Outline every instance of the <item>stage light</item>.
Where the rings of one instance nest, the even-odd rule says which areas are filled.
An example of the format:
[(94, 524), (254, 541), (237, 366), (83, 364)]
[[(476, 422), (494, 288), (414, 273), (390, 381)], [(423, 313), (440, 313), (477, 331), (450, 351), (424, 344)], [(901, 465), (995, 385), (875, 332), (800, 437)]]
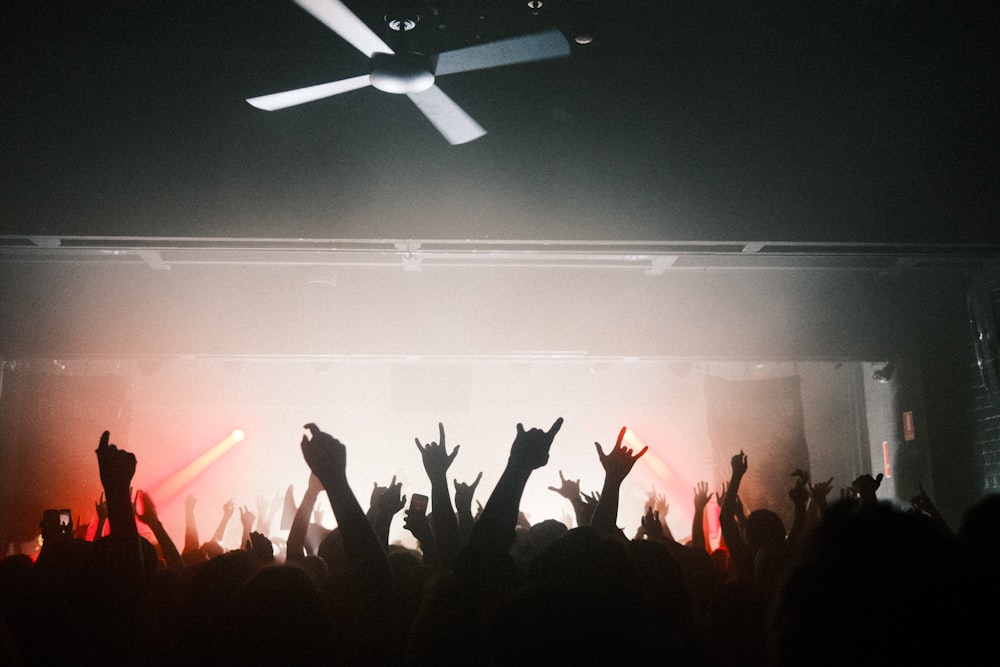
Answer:
[[(641, 459), (655, 476), (666, 481), (671, 481), (674, 476), (672, 471), (667, 465), (652, 449), (648, 449)], [(643, 449), (646, 445), (631, 429), (627, 428), (622, 443), (632, 449), (634, 455)]]
[(159, 503), (165, 503), (199, 476), (234, 446), (245, 439), (245, 432), (236, 428), (227, 437), (207, 450), (170, 476), (155, 488), (150, 495)]

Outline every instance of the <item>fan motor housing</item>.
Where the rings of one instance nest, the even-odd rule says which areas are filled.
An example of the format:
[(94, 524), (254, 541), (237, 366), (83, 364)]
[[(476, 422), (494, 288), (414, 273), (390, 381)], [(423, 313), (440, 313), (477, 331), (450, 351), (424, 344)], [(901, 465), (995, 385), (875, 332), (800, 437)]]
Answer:
[(374, 87), (387, 93), (402, 94), (421, 92), (433, 86), (435, 79), (429, 58), (420, 53), (401, 53), (397, 54), (375, 53), (371, 58), (370, 84)]

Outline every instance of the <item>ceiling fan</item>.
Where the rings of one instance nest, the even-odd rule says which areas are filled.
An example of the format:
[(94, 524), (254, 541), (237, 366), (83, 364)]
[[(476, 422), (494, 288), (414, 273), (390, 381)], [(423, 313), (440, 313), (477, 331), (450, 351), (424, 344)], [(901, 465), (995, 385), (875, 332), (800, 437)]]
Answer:
[(300, 6), (369, 58), (370, 73), (346, 79), (246, 99), (254, 107), (269, 111), (286, 108), (369, 86), (388, 93), (405, 94), (438, 130), (450, 144), (462, 144), (483, 136), (487, 132), (435, 84), (436, 78), (443, 75), (568, 56), (570, 52), (568, 41), (557, 29), (480, 44), (428, 56), (409, 52), (396, 53), (366, 24), (339, 0), (293, 0)]

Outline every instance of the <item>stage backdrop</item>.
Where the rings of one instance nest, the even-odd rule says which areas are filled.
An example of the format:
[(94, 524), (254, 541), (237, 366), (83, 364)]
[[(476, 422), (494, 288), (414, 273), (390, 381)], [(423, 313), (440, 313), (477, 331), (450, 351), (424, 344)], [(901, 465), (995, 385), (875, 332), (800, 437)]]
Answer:
[(739, 496), (747, 512), (765, 508), (777, 512), (785, 522), (786, 530), (792, 526), (793, 510), (787, 491), (795, 481), (791, 474), (797, 468), (809, 470), (808, 452), (805, 437), (799, 375), (782, 378), (761, 380), (732, 381), (713, 376), (706, 377), (705, 383), (708, 429), (714, 458), (719, 476), (718, 488), (731, 477), (731, 457), (742, 450), (746, 453), (748, 468), (740, 487)]

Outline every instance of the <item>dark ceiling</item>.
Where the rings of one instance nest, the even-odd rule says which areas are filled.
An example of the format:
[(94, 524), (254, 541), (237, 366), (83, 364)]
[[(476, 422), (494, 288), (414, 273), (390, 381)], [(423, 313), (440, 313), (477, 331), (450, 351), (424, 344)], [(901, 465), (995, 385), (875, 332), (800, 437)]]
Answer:
[[(266, 112), (248, 106), (244, 98), (366, 73), (367, 58), (290, 0), (213, 0), (52, 2), (38, 0), (5, 6), (0, 45), (8, 77), (3, 108), (3, 235), (359, 239), (746, 241), (997, 244), (998, 168), (997, 3), (833, 0), (734, 2), (546, 0), (536, 15), (523, 0), (418, 3), (422, 19), (409, 36), (421, 50), (433, 53), (553, 27), (572, 37), (583, 19), (591, 21), (593, 43), (573, 44), (570, 58), (448, 75), (437, 84), (489, 132), (482, 139), (450, 146), (407, 99), (368, 88), (280, 111)], [(395, 37), (380, 21), (388, 2), (353, 0), (347, 3), (387, 41)]]

